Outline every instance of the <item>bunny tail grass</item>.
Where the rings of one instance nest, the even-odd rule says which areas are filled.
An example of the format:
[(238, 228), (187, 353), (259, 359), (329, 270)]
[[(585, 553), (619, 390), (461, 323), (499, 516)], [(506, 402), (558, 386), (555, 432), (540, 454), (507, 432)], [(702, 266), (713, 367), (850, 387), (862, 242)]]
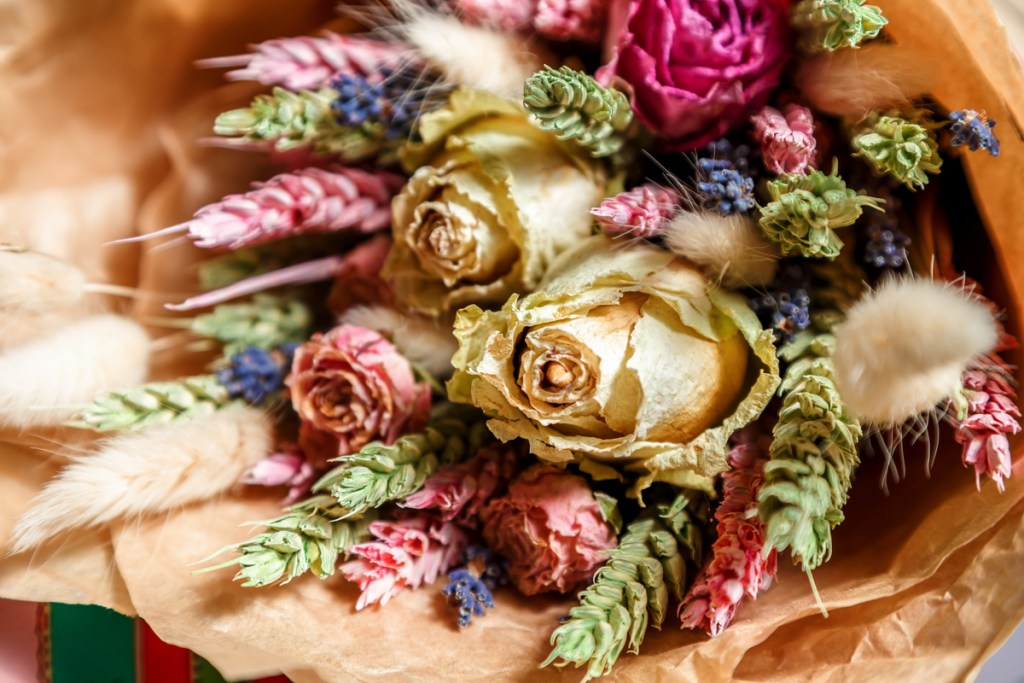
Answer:
[(450, 330), (446, 331), (437, 326), (432, 319), (420, 316), (405, 315), (391, 308), (375, 305), (354, 307), (343, 314), (341, 321), (347, 323), (375, 330), (389, 336), (400, 352), (411, 362), (437, 377), (449, 377), (453, 371), (451, 360), (458, 346)]
[(992, 350), (998, 339), (998, 330), (991, 311), (984, 304), (956, 286), (924, 279), (889, 280), (854, 304), (835, 331), (836, 342), (834, 356), (837, 387), (850, 411), (862, 421), (878, 427), (895, 426), (940, 404), (961, 386), (961, 378), (971, 361)]
[(908, 52), (904, 45), (869, 44), (856, 50), (842, 50), (809, 58), (799, 67), (795, 79), (799, 90), (809, 101), (813, 108), (834, 116), (859, 118), (873, 111), (900, 107), (930, 90), (928, 78), (932, 71), (922, 59)]
[(105, 441), (98, 452), (83, 457), (67, 467), (41, 491), (30, 508), (18, 521), (13, 532), (10, 552), (17, 553), (30, 549), (61, 533), (72, 529), (99, 525), (132, 515), (164, 512), (186, 504), (209, 499), (232, 487), (247, 469), (265, 457), (270, 447), (270, 429), (261, 410), (240, 407), (197, 420), (134, 432)]
[(25, 250), (0, 250), (0, 350), (17, 346), (67, 322), (76, 307), (81, 305), (86, 278), (83, 272), (69, 263), (41, 253)]
[(72, 417), (80, 406), (104, 391), (129, 387), (142, 381), (146, 374), (149, 357), (149, 340), (143, 328), (130, 319), (112, 315), (98, 315), (68, 325), (46, 337), (0, 354), (0, 427), (28, 428), (43, 425), (57, 425)]
[(395, 30), (403, 40), (414, 48), (416, 55), (439, 70), (450, 84), (484, 90), (508, 98), (521, 98), (524, 82), (546, 63), (553, 64), (553, 60), (540, 53), (539, 46), (529, 37), (510, 31), (504, 32), (462, 23), (456, 16), (439, 14), (412, 0), (403, 0), (392, 4), (402, 20)]
[(762, 286), (771, 281), (777, 268), (778, 253), (774, 246), (766, 239), (756, 224), (747, 215), (737, 214), (723, 216), (714, 212), (682, 212), (667, 223), (665, 230), (665, 244), (672, 251), (696, 263), (710, 277), (729, 287)]

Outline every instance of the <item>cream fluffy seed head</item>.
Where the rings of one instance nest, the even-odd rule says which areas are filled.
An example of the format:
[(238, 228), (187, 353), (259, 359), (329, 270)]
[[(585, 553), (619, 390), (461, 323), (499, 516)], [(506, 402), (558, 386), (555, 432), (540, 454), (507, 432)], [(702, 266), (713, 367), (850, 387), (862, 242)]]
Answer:
[(863, 422), (880, 427), (895, 426), (934, 407), (948, 397), (959, 386), (962, 374), (973, 359), (990, 351), (999, 339), (996, 324), (991, 310), (958, 287), (929, 280), (891, 279), (860, 299), (847, 313), (847, 319), (835, 329), (836, 343), (834, 358), (837, 386), (848, 408)]

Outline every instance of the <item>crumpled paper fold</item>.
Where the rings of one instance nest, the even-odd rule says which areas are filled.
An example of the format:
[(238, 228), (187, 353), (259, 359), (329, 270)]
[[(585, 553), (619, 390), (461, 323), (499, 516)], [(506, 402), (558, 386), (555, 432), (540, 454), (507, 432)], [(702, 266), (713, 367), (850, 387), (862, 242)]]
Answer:
[[(72, 0), (13, 0), (0, 7), (0, 241), (19, 241), (81, 265), (92, 280), (139, 287), (152, 293), (131, 304), (107, 299), (96, 305), (144, 317), (163, 313), (158, 304), (194, 290), (196, 250), (186, 245), (103, 246), (107, 241), (181, 222), (201, 205), (269, 174), (262, 156), (200, 146), (216, 113), (245, 102), (258, 89), (251, 84), (220, 85), (220, 74), (193, 70), (193, 59), (240, 52), (246, 42), (313, 31), (330, 19), (331, 3), (312, 0), (117, 0), (97, 4)], [(930, 479), (924, 476), (924, 453), (910, 454), (907, 479), (882, 495), (879, 459), (868, 457), (857, 478), (846, 519), (835, 535), (834, 558), (814, 575), (830, 618), (820, 616), (805, 577), (789, 565), (781, 568), (777, 585), (755, 602), (742, 605), (732, 626), (715, 640), (668, 625), (646, 638), (641, 656), (621, 656), (612, 678), (622, 681), (960, 680), (971, 677), (1024, 616), (1020, 569), (1024, 564), (1024, 454), (1014, 442), (1016, 467), (1003, 495), (988, 481), (979, 494), (948, 430)], [(549, 651), (545, 637), (571, 605), (568, 599), (528, 599), (502, 589), (495, 610), (460, 634), (436, 586), (402, 594), (383, 609), (354, 613), (355, 588), (340, 581), (300, 580), (283, 588), (241, 589), (224, 571), (192, 576), (190, 564), (250, 533), (240, 523), (273, 517), (280, 507), (275, 493), (241, 492), (166, 516), (128, 521), (58, 539), (36, 553), (0, 559), (0, 598), (99, 603), (146, 619), (160, 637), (206, 656), (229, 677), (252, 677), (280, 669), (299, 683), (362, 680), (579, 680), (581, 672), (535, 669)], [(1024, 82), (1002, 30), (986, 3), (958, 0), (875, 0), (890, 19), (888, 32), (896, 44), (930, 55), (931, 91), (947, 109), (985, 109), (998, 122), (1003, 155), (965, 154), (964, 165), (992, 244), (988, 268), (976, 273), (990, 295), (1007, 308), (1009, 328), (1018, 333), (1024, 298), (1024, 233), (1019, 223), (1024, 156), (1020, 122), (1024, 111)], [(0, 433), (0, 542), (7, 540), (15, 519), (66, 457), (90, 446), (79, 435), (55, 430), (33, 434)], [(165, 352), (157, 356), (154, 377), (167, 377), (203, 361), (183, 353)], [(956, 229), (971, 235), (985, 264), (982, 227), (958, 224)]]

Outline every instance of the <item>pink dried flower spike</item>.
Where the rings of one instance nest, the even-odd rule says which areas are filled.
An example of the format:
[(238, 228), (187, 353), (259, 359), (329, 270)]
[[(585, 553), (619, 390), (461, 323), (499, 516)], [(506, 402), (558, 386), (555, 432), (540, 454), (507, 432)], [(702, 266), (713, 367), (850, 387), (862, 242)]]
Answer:
[(653, 238), (661, 236), (665, 230), (665, 224), (675, 214), (679, 197), (674, 191), (660, 187), (652, 183), (648, 183), (605, 200), (597, 207), (590, 210), (591, 214), (596, 217), (605, 233), (612, 236), (627, 236), (643, 238)]
[(319, 88), (326, 85), (335, 77), (343, 74), (367, 76), (378, 73), (384, 68), (395, 67), (407, 57), (409, 50), (406, 46), (327, 32), (323, 37), (298, 37), (269, 40), (252, 46), (249, 54), (200, 60), (198, 66), (210, 68), (241, 67), (229, 72), (226, 76), (229, 80), (253, 80), (269, 86), (279, 85), (294, 91)]
[(744, 595), (754, 598), (770, 586), (777, 570), (777, 558), (774, 549), (766, 558), (763, 554), (764, 542), (764, 526), (757, 514), (757, 493), (763, 481), (763, 468), (768, 459), (766, 439), (755, 439), (748, 429), (739, 435), (740, 441), (728, 455), (731, 469), (723, 474), (723, 492), (722, 501), (715, 513), (718, 537), (713, 546), (713, 554), (678, 609), (683, 628), (703, 628), (709, 635), (716, 636), (729, 625)]
[(429, 515), (419, 513), (394, 522), (382, 521), (370, 523), (369, 532), (379, 540), (353, 545), (348, 551), (357, 558), (342, 565), (340, 569), (347, 580), (358, 583), (361, 594), (356, 604), (357, 611), (374, 604), (385, 604), (405, 588), (415, 588), (434, 581), (440, 574), (447, 571), (459, 561), (469, 541), (464, 532), (453, 524), (442, 522)]
[(385, 235), (379, 235), (359, 245), (346, 254), (336, 255), (305, 262), (248, 278), (220, 289), (202, 293), (187, 299), (179, 304), (165, 304), (166, 309), (176, 311), (187, 311), (210, 306), (265, 290), (284, 286), (305, 284), (340, 277), (347, 274), (360, 273), (370, 277), (380, 272), (391, 246), (391, 238)]
[(1009, 372), (998, 356), (993, 354), (985, 357), (985, 368), (979, 367), (965, 372), (963, 380), (963, 393), (967, 401), (967, 416), (962, 422), (958, 422), (955, 437), (957, 442), (964, 446), (962, 456), (965, 466), (971, 466), (975, 469), (977, 485), (980, 490), (982, 474), (995, 481), (1000, 492), (1005, 490), (1004, 480), (1012, 475), (1012, 456), (1009, 445), (1008, 435), (1020, 433), (1021, 429), (1018, 419), (1022, 416), (1015, 402), (1016, 394), (1009, 382)]
[(200, 209), (186, 225), (190, 236), (199, 247), (235, 249), (311, 232), (331, 232), (351, 229), (366, 233), (389, 227), (391, 218), (390, 201), (405, 182), (400, 176), (379, 171), (373, 173), (353, 168), (335, 167), (330, 170), (311, 168), (278, 175), (265, 182), (256, 184), (250, 192), (226, 197), (220, 201)]
[(768, 170), (777, 174), (803, 173), (807, 167), (813, 163), (816, 145), (813, 116), (808, 108), (795, 104), (790, 104), (785, 107), (784, 113), (767, 105), (752, 119), (755, 131), (755, 137), (760, 139), (765, 166)]
[(471, 23), (484, 25), (504, 31), (516, 31), (527, 28), (533, 19), (535, 8), (535, 0), (456, 0), (455, 4), (462, 17)]

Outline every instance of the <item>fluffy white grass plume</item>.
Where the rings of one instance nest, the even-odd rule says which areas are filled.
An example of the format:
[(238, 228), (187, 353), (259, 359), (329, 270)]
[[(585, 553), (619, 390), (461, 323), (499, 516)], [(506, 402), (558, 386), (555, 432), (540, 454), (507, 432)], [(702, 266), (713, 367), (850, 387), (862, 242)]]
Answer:
[(992, 312), (959, 287), (929, 280), (891, 279), (867, 294), (849, 309), (846, 319), (835, 329), (836, 345), (834, 355), (837, 387), (850, 410), (863, 422), (880, 428), (895, 427), (943, 402), (960, 384), (962, 374), (973, 359), (990, 351), (997, 343), (998, 333)]
[(507, 98), (521, 99), (525, 80), (551, 60), (534, 39), (512, 31), (504, 32), (463, 23), (455, 15), (439, 12), (417, 0), (395, 0), (386, 4), (369, 3), (355, 6), (344, 6), (340, 9), (382, 32), (410, 46), (416, 58), (434, 66), (448, 83), (488, 91)]
[(142, 327), (128, 318), (112, 315), (97, 315), (67, 324), (44, 337), (0, 353), (0, 426), (20, 428), (59, 424), (69, 419), (83, 403), (106, 391), (133, 386), (144, 381), (148, 367), (150, 347), (148, 337)]
[(341, 317), (341, 322), (375, 330), (391, 338), (397, 349), (412, 363), (421, 367), (437, 377), (445, 378), (451, 375), (453, 370), (451, 359), (457, 349), (457, 344), (451, 330), (439, 328), (433, 320), (420, 316), (404, 315), (393, 309), (383, 306), (359, 306), (349, 310)]
[(58, 325), (73, 315), (76, 309), (81, 308), (86, 280), (84, 273), (70, 263), (36, 252), (9, 248), (0, 250), (0, 349), (16, 346)]
[(164, 512), (218, 495), (235, 485), (244, 472), (268, 454), (271, 440), (270, 428), (262, 410), (239, 406), (199, 419), (127, 433), (103, 442), (96, 453), (81, 457), (67, 467), (39, 493), (32, 507), (19, 518), (13, 531), (10, 551), (16, 553), (30, 549), (63, 532), (76, 528), (100, 525), (125, 517)]
[(711, 212), (693, 211), (682, 211), (667, 223), (664, 239), (666, 246), (673, 252), (693, 262), (701, 268), (708, 277), (730, 288), (765, 285), (773, 279), (777, 266), (778, 253), (749, 217), (737, 214), (726, 216)]
[(796, 85), (814, 108), (833, 115), (859, 118), (873, 111), (898, 107), (929, 91), (928, 76), (933, 71), (925, 61), (911, 53), (904, 47), (880, 44), (869, 44), (855, 50), (842, 50), (805, 59), (796, 73)]

